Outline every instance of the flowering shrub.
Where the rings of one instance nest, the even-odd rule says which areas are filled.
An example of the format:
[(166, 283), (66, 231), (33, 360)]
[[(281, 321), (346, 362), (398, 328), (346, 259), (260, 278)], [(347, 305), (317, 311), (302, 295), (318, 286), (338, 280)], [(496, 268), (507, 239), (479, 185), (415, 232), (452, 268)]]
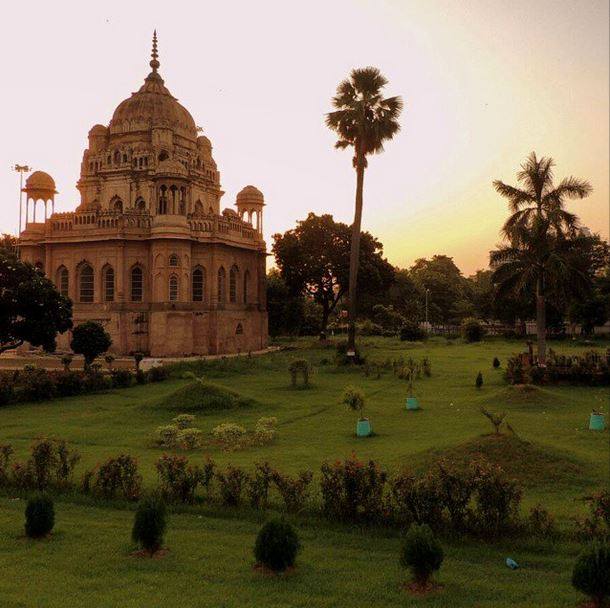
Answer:
[(288, 368), (291, 376), (291, 386), (296, 387), (297, 385), (298, 375), (301, 374), (303, 379), (303, 385), (308, 387), (309, 383), (310, 365), (308, 361), (304, 359), (298, 359), (291, 362)]
[(312, 471), (301, 471), (295, 479), (276, 470), (273, 475), (273, 481), (284, 503), (286, 510), (290, 513), (294, 513), (300, 511), (304, 506), (309, 495), (309, 487), (313, 478)]
[(383, 492), (387, 477), (385, 472), (372, 460), (365, 464), (359, 460), (353, 455), (342, 462), (324, 463), (321, 468), (322, 477), (321, 481), (322, 507), (324, 513), (329, 517), (344, 521), (375, 521), (382, 515), (383, 501)]
[(216, 474), (219, 482), (221, 499), (223, 505), (228, 506), (237, 506), (241, 504), (242, 498), (242, 494), (249, 480), (247, 473), (240, 468), (228, 465), (224, 472)]
[(213, 428), (212, 433), (213, 437), (219, 442), (224, 450), (229, 451), (235, 450), (239, 448), (243, 445), (246, 435), (246, 429), (238, 424), (232, 423), (223, 423)]
[(268, 444), (274, 440), (277, 434), (277, 417), (262, 417), (257, 421), (254, 433), (254, 440), (256, 444), (263, 445)]
[(165, 425), (157, 427), (154, 438), (155, 443), (159, 446), (169, 448), (174, 448), (177, 446), (179, 429), (176, 425)]
[(54, 397), (56, 393), (55, 384), (49, 374), (43, 369), (39, 369), (34, 366), (25, 366), (24, 371), (19, 377), (20, 381), (18, 389), (19, 396), (18, 401), (40, 401), (49, 399)]
[(201, 440), (202, 432), (200, 429), (192, 428), (186, 428), (178, 432), (177, 440), (180, 447), (185, 450), (193, 450), (201, 447)]
[(610, 491), (607, 490), (594, 493), (583, 499), (589, 510), (589, 516), (582, 518), (577, 518), (574, 520), (576, 528), (576, 535), (578, 539), (584, 542), (589, 542), (594, 540), (598, 540), (610, 542)]
[(190, 414), (180, 414), (171, 421), (177, 428), (181, 430), (193, 427), (195, 419), (195, 416)]
[[(112, 385), (115, 388), (125, 388), (130, 387), (133, 381), (134, 377), (131, 371), (124, 369), (113, 369), (111, 373)], [(108, 355), (107, 357), (112, 357), (112, 355)]]
[(508, 479), (500, 467), (480, 459), (472, 464), (472, 472), (475, 489), (474, 497), (476, 506), (473, 516), (473, 527), (480, 533), (495, 537), (516, 527), (522, 492), (516, 481)]
[(530, 509), (528, 520), (528, 528), (531, 535), (547, 539), (552, 539), (558, 536), (558, 531), (556, 526), (554, 517), (543, 507), (539, 504), (537, 504)]
[(109, 458), (94, 470), (86, 473), (83, 479), (83, 490), (101, 496), (106, 499), (117, 498), (123, 498), (129, 500), (136, 500), (140, 497), (142, 478), (138, 471), (137, 461), (131, 456), (127, 454), (122, 454), (116, 457)]
[(395, 520), (402, 524), (409, 524), (413, 522), (420, 524), (424, 523), (438, 527), (442, 522), (442, 514), (443, 506), (439, 490), (432, 475), (428, 474), (422, 477), (417, 477), (407, 470), (403, 470), (390, 479), (390, 491), (389, 508)]
[(65, 371), (55, 376), (56, 393), (61, 397), (78, 395), (82, 393), (84, 388), (84, 377), (81, 372), (69, 371)]
[(267, 508), (269, 491), (275, 472), (267, 461), (260, 463), (256, 463), (254, 476), (248, 479), (248, 493), (251, 506), (258, 509), (263, 509)]
[(155, 466), (159, 477), (161, 494), (170, 502), (194, 503), (195, 495), (198, 484), (203, 480), (203, 472), (200, 467), (190, 465), (186, 457), (182, 456), (168, 455), (164, 454), (158, 460)]
[(475, 318), (470, 317), (465, 319), (462, 321), (461, 330), (462, 336), (466, 342), (472, 343), (481, 341), (485, 333), (484, 328), (479, 321)]

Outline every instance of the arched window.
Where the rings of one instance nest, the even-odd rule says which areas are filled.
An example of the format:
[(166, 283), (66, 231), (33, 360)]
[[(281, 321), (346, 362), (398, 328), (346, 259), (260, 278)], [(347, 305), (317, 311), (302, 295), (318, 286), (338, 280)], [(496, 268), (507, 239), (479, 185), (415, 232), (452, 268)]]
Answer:
[(237, 303), (237, 285), (238, 267), (235, 265), (233, 265), (230, 270), (230, 274), (229, 297), (231, 303)]
[(121, 156), (119, 151), (118, 150), (114, 152), (114, 162), (115, 164), (119, 164), (120, 162)]
[(139, 266), (134, 266), (131, 271), (131, 300), (134, 302), (141, 302), (143, 298), (143, 269)]
[(203, 215), (203, 205), (200, 200), (198, 200), (195, 202), (194, 209), (194, 213), (198, 215)]
[(123, 203), (119, 196), (115, 196), (111, 199), (110, 204), (110, 209), (115, 211), (122, 212), (123, 210)]
[(179, 283), (177, 275), (171, 274), (169, 281), (169, 301), (177, 301), (179, 294)]
[(167, 187), (163, 185), (160, 188), (159, 200), (158, 213), (161, 214), (167, 214), (168, 210), (168, 206)]
[(249, 292), (250, 274), (248, 270), (246, 270), (244, 274), (243, 289), (243, 302), (244, 304), (248, 304)]
[(169, 257), (169, 266), (174, 267), (180, 266), (179, 265), (179, 259), (177, 255), (175, 254), (171, 254)]
[(242, 323), (238, 323), (235, 333), (236, 335), (240, 335), (243, 334), (243, 327)]
[(104, 301), (109, 302), (114, 302), (115, 284), (115, 280), (114, 269), (108, 265), (103, 268), (102, 274), (102, 278)]
[(222, 304), (226, 301), (226, 273), (224, 267), (220, 267), (218, 271), (218, 277), (217, 275), (218, 283), (217, 288), (218, 298), (218, 302)]
[(159, 161), (163, 161), (168, 159), (169, 157), (168, 151), (162, 150), (159, 155), (158, 158)]
[(56, 283), (59, 291), (62, 296), (68, 297), (69, 293), (69, 276), (67, 268), (64, 266), (60, 266), (57, 273), (57, 279)]
[(79, 274), (79, 301), (85, 303), (94, 301), (94, 275), (93, 268), (88, 264), (84, 264), (80, 267)]
[(196, 302), (204, 302), (205, 284), (205, 271), (202, 267), (198, 267), (193, 270), (192, 276), (192, 300)]
[(142, 211), (146, 210), (146, 205), (145, 201), (142, 197), (138, 197), (136, 200), (135, 204), (135, 208), (140, 211)]

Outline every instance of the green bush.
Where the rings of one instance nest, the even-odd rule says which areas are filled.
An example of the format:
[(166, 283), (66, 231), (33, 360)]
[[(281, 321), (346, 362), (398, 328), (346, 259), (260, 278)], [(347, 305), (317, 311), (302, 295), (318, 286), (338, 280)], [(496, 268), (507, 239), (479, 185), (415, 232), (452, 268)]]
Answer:
[(462, 321), (461, 330), (462, 336), (466, 342), (472, 343), (481, 341), (485, 333), (484, 327), (481, 324), (476, 318), (469, 317)]
[(426, 333), (419, 325), (416, 321), (405, 321), (405, 322), (400, 329), (400, 333), (399, 335), (401, 341), (420, 341), (426, 339)]
[(100, 323), (93, 321), (87, 321), (73, 328), (70, 346), (74, 353), (83, 355), (85, 369), (88, 369), (96, 358), (107, 351), (112, 344), (111, 337)]
[(169, 377), (170, 373), (168, 369), (162, 365), (157, 365), (150, 368), (147, 375), (149, 382), (160, 382), (165, 380)]
[(65, 371), (55, 375), (55, 383), (57, 394), (62, 397), (73, 396), (81, 394), (84, 389), (84, 381), (82, 373), (73, 371)]
[(322, 508), (325, 515), (331, 519), (343, 521), (369, 522), (378, 521), (384, 511), (383, 497), (384, 489), (387, 478), (386, 473), (372, 460), (367, 463), (361, 462), (353, 455), (342, 462), (324, 463), (321, 468), (322, 478), (320, 483), (322, 498)]
[(195, 428), (187, 428), (179, 431), (178, 433), (177, 440), (180, 447), (185, 450), (193, 450), (197, 449), (201, 447), (202, 439), (202, 430)]
[(427, 584), (434, 572), (439, 570), (444, 558), (444, 553), (442, 547), (427, 524), (412, 524), (409, 529), (403, 542), (400, 558), (400, 562), (403, 567), (410, 569), (416, 582), (422, 585)]
[(165, 504), (159, 496), (155, 495), (148, 495), (139, 502), (135, 515), (132, 531), (132, 540), (139, 545), (146, 551), (152, 555), (161, 548), (167, 523), (167, 516)]
[(28, 366), (25, 370), (19, 377), (20, 382), (19, 385), (20, 401), (39, 401), (51, 399), (55, 396), (56, 392), (55, 383), (50, 375), (43, 369), (39, 369), (33, 366)]
[(178, 441), (178, 436), (179, 430), (177, 426), (172, 424), (173, 425), (165, 425), (157, 427), (154, 438), (157, 445), (161, 447), (170, 448), (176, 448)]
[(25, 511), (25, 532), (28, 537), (33, 538), (40, 538), (45, 536), (50, 533), (54, 526), (55, 518), (54, 504), (51, 498), (44, 494), (37, 494), (29, 499)]
[(136, 371), (135, 375), (135, 379), (137, 384), (142, 385), (146, 384), (148, 381), (148, 377), (146, 373), (142, 370), (139, 367)]
[(0, 376), (0, 406), (6, 405), (11, 402), (14, 398), (14, 390), (13, 381), (11, 377), (6, 374), (2, 373)]
[(475, 385), (477, 389), (480, 389), (483, 385), (483, 376), (481, 371), (479, 371), (476, 377), (475, 381)]
[(240, 468), (228, 465), (224, 472), (216, 474), (220, 487), (220, 492), (222, 504), (226, 506), (239, 506), (241, 502), (243, 492), (250, 479), (247, 473)]
[(112, 384), (114, 388), (127, 388), (131, 386), (134, 377), (131, 371), (123, 369), (114, 369), (111, 373)]
[(498, 369), (499, 368), (501, 364), (499, 359), (496, 357), (494, 357), (492, 364), (492, 365), (494, 369)]
[(220, 443), (222, 448), (227, 451), (230, 451), (238, 449), (243, 446), (246, 435), (246, 429), (240, 425), (233, 423), (223, 423), (213, 428), (212, 433), (213, 437)]
[(195, 416), (190, 414), (180, 414), (173, 419), (172, 423), (179, 428), (177, 429), (183, 430), (194, 426)]
[(107, 499), (120, 498), (128, 500), (136, 500), (140, 497), (142, 478), (138, 471), (137, 461), (131, 456), (127, 454), (122, 454), (116, 457), (109, 458), (95, 469), (86, 473), (83, 479), (82, 488), (85, 493), (90, 492)]
[(254, 552), (255, 557), (258, 563), (276, 572), (282, 572), (289, 568), (294, 566), (297, 554), (300, 548), (300, 542), (297, 533), (291, 525), (283, 520), (279, 519), (275, 519), (269, 521), (264, 524), (259, 532), (255, 543)]
[(589, 596), (596, 608), (600, 608), (605, 605), (605, 601), (610, 595), (610, 546), (607, 544), (594, 544), (584, 549), (578, 558), (574, 566), (572, 577), (572, 584), (574, 588)]

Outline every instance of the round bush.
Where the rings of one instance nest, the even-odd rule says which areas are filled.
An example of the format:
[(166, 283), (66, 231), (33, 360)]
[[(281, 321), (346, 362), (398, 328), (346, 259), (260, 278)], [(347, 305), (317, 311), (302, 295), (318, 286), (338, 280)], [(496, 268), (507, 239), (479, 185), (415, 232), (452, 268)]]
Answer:
[(400, 558), (400, 562), (403, 567), (410, 569), (416, 582), (423, 584), (427, 583), (433, 573), (439, 569), (444, 558), (444, 553), (442, 548), (429, 526), (425, 524), (420, 525), (416, 524), (412, 524), (405, 537), (403, 544)]
[(494, 369), (498, 369), (499, 368), (501, 364), (499, 359), (496, 357), (494, 357), (493, 362), (492, 364)]
[(598, 607), (604, 606), (604, 600), (610, 596), (610, 545), (605, 544), (595, 544), (585, 549), (579, 556), (574, 566), (572, 577), (572, 584), (574, 588), (589, 596)]
[(254, 552), (257, 562), (276, 572), (281, 572), (294, 565), (297, 554), (300, 548), (300, 544), (297, 533), (289, 523), (279, 519), (275, 519), (265, 523), (259, 532), (255, 543)]
[(481, 341), (483, 337), (485, 332), (483, 327), (477, 319), (473, 318), (467, 318), (463, 320), (461, 328), (463, 337), (465, 341), (470, 343), (475, 342)]
[(145, 550), (151, 554), (153, 554), (161, 547), (167, 523), (166, 506), (162, 499), (156, 495), (149, 495), (140, 501), (135, 515), (132, 533), (132, 540), (137, 543)]
[(54, 506), (51, 498), (44, 494), (39, 494), (29, 498), (25, 512), (25, 531), (27, 536), (31, 538), (40, 538), (45, 536), (50, 533), (54, 526), (55, 518)]
[(425, 339), (426, 335), (425, 331), (421, 328), (417, 322), (413, 321), (406, 321), (400, 329), (400, 341), (420, 341)]

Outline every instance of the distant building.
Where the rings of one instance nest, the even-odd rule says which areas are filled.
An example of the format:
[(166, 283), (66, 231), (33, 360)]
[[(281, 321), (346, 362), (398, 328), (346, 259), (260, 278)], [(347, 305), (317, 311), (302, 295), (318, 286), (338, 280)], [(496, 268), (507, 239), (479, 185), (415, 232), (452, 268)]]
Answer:
[[(243, 352), (263, 348), (267, 342), (267, 319), (265, 295), (266, 246), (262, 236), (264, 196), (257, 188), (248, 185), (237, 195), (236, 208), (220, 210), (221, 186), (210, 140), (200, 133), (190, 113), (169, 93), (158, 71), (157, 40), (154, 36), (150, 73), (139, 90), (118, 105), (108, 126), (96, 125), (89, 131), (89, 147), (84, 151), (78, 188), (82, 199), (75, 212), (54, 213), (55, 184), (50, 175), (37, 170), (26, 180), (26, 223), (20, 237), (21, 258), (39, 266), (74, 303), (74, 322), (100, 321), (112, 336), (114, 352), (125, 354), (139, 350), (157, 356)], [(59, 348), (68, 349), (69, 335), (59, 337)]]

